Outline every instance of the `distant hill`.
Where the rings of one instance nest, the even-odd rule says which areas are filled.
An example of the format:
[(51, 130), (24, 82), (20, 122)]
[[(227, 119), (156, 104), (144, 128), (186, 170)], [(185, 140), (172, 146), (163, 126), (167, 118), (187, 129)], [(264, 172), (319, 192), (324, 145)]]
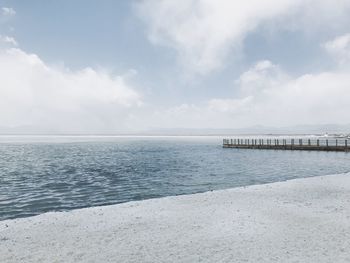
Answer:
[(233, 129), (210, 129), (212, 128), (204, 129), (156, 129), (148, 131), (147, 134), (158, 135), (215, 135), (248, 134), (322, 134), (322, 135), (326, 133), (331, 134), (350, 134), (350, 124), (343, 125), (331, 124), (325, 124), (323, 125), (303, 125), (283, 127), (274, 127), (260, 126), (260, 125), (243, 128)]
[(73, 135), (217, 135), (262, 134), (326, 134), (324, 133), (333, 134), (350, 134), (350, 124), (338, 125), (340, 124), (324, 124), (322, 125), (302, 125), (282, 127), (270, 127), (258, 125), (244, 128), (231, 129), (225, 128), (208, 128), (204, 129), (200, 128), (196, 129), (190, 128), (176, 128), (172, 129), (156, 128), (143, 131), (123, 132), (118, 131), (114, 132), (64, 132), (54, 129), (49, 129), (41, 127), (26, 126), (14, 127), (11, 128), (7, 127), (0, 127), (0, 134), (3, 135)]

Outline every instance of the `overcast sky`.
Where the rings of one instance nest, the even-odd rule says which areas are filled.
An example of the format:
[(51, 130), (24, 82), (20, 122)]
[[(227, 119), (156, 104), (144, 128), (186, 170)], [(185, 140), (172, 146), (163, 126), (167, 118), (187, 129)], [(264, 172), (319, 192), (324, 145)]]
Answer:
[(45, 131), (56, 133), (112, 133), (142, 131), (158, 128), (239, 128), (256, 125), (277, 126), (336, 123), (350, 123), (350, 0), (144, 0), (136, 1), (90, 0), (30, 1), (0, 0), (0, 127), (19, 127), (40, 132)]

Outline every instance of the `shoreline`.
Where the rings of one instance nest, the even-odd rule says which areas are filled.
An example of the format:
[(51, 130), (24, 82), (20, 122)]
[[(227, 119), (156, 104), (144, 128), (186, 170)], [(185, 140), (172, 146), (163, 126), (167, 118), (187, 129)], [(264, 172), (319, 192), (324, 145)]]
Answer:
[(0, 262), (188, 262), (350, 262), (350, 174), (344, 174), (313, 177), (259, 185), (255, 185), (188, 195), (173, 196), (119, 204), (79, 209), (66, 212), (51, 212), (31, 217), (0, 221)]

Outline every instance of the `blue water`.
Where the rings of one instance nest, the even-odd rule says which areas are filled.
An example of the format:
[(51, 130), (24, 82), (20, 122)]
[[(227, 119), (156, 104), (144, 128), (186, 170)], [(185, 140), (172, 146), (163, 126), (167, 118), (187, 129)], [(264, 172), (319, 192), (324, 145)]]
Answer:
[(26, 138), (6, 137), (0, 139), (0, 220), (31, 216), (50, 211), (61, 211), (93, 206), (112, 204), (166, 196), (196, 193), (211, 190), (288, 180), (294, 178), (350, 172), (350, 153), (332, 152), (283, 151), (265, 150), (222, 149), (222, 139), (218, 137), (181, 137), (177, 138), (165, 137), (152, 138), (142, 137), (32, 137)]

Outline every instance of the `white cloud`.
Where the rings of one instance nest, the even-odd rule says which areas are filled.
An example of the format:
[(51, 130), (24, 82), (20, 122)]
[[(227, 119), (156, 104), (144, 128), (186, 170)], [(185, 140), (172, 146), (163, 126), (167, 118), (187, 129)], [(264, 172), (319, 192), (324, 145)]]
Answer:
[[(350, 71), (346, 71), (338, 70), (316, 74), (307, 74), (294, 78), (289, 76), (275, 65), (269, 68), (270, 72), (265, 71), (261, 72), (257, 71), (260, 62), (241, 76), (241, 79), (248, 75), (254, 74), (254, 78), (240, 82), (241, 93), (247, 95), (247, 89), (249, 97), (245, 97), (239, 101), (234, 101), (234, 111), (227, 105), (228, 99), (216, 99), (216, 108), (210, 107), (220, 113), (230, 114), (233, 119), (242, 126), (260, 124), (276, 126), (285, 126), (301, 124), (342, 123), (347, 122), (346, 118), (350, 113), (350, 87), (348, 84), (350, 81)], [(270, 74), (275, 71), (277, 67), (280, 74)]]
[(282, 71), (278, 65), (274, 65), (271, 61), (266, 60), (260, 61), (255, 65), (251, 68), (242, 74), (236, 82), (241, 88), (242, 94), (248, 94), (256, 92), (263, 92), (267, 88), (275, 87), (281, 83), (289, 78), (287, 74)]
[(307, 74), (296, 77), (290, 76), (279, 67), (268, 61), (262, 61), (257, 63), (239, 77), (236, 83), (240, 93), (234, 98), (217, 98), (211, 99), (204, 103), (196, 105), (190, 105), (186, 104), (158, 113), (151, 122), (155, 126), (159, 127), (164, 123), (168, 127), (213, 128), (240, 128), (257, 125), (262, 125), (279, 127), (306, 124), (344, 124), (349, 122), (348, 117), (350, 113), (350, 69), (337, 69), (332, 71), (315, 74)]
[(12, 37), (6, 36), (4, 36), (0, 34), (0, 46), (1, 44), (1, 43), (8, 44), (15, 46), (18, 46), (18, 44), (16, 40)]
[(151, 41), (156, 44), (166, 45), (176, 49), (183, 64), (197, 72), (202, 73), (206, 73), (221, 66), (221, 62), (227, 55), (231, 48), (238, 48), (247, 32), (251, 31), (263, 20), (271, 18), (284, 12), (291, 8), (299, 1), (291, 0), (269, 0), (263, 1), (250, 0), (241, 2), (222, 0), (212, 1), (206, 0), (192, 1), (165, 1), (151, 0), (142, 2), (138, 9), (140, 14), (148, 24), (150, 32), (149, 36)]
[(73, 72), (65, 68), (59, 69), (45, 64), (38, 56), (26, 53), (19, 49), (12, 48), (0, 51), (0, 126), (35, 125), (40, 131), (59, 132), (115, 132), (148, 129), (152, 127), (171, 128), (238, 128), (260, 124), (274, 126), (288, 126), (302, 124), (345, 123), (350, 113), (350, 69), (337, 69), (332, 71), (315, 74), (307, 74), (296, 77), (290, 76), (278, 66), (267, 60), (258, 62), (240, 76), (236, 81), (239, 91), (236, 97), (212, 98), (202, 103), (194, 104), (184, 103), (178, 106), (161, 109), (151, 105), (140, 107), (142, 102), (138, 93), (126, 83), (125, 76), (112, 76), (106, 73), (88, 68)]
[[(196, 73), (204, 74), (222, 67), (232, 50), (239, 50), (246, 36), (259, 26), (267, 24), (275, 28), (289, 28), (293, 30), (305, 30), (310, 29), (311, 25), (320, 28), (329, 27), (333, 29), (339, 24), (335, 21), (342, 21), (343, 17), (349, 18), (348, 13), (350, 5), (350, 0), (325, 0), (263, 0), (232, 1), (228, 0), (190, 0), (186, 1), (168, 0), (142, 0), (137, 6), (136, 10), (148, 27), (148, 36), (152, 43), (173, 48), (177, 53), (180, 61), (186, 69)], [(235, 56), (240, 56), (238, 51)]]
[(127, 83), (124, 76), (112, 76), (104, 72), (88, 68), (78, 71), (71, 71), (66, 68), (60, 69), (47, 65), (36, 54), (29, 54), (17, 48), (0, 49), (0, 126), (17, 126), (26, 125), (36, 127), (45, 130), (52, 130), (56, 132), (108, 132), (119, 131), (125, 128), (129, 112), (143, 104), (139, 94), (131, 87)]
[(350, 33), (343, 35), (336, 38), (323, 44), (323, 46), (336, 60), (336, 61), (342, 65), (350, 62)]
[(5, 16), (9, 17), (12, 16), (16, 15), (16, 12), (13, 8), (9, 7), (2, 7), (1, 10), (2, 15)]

